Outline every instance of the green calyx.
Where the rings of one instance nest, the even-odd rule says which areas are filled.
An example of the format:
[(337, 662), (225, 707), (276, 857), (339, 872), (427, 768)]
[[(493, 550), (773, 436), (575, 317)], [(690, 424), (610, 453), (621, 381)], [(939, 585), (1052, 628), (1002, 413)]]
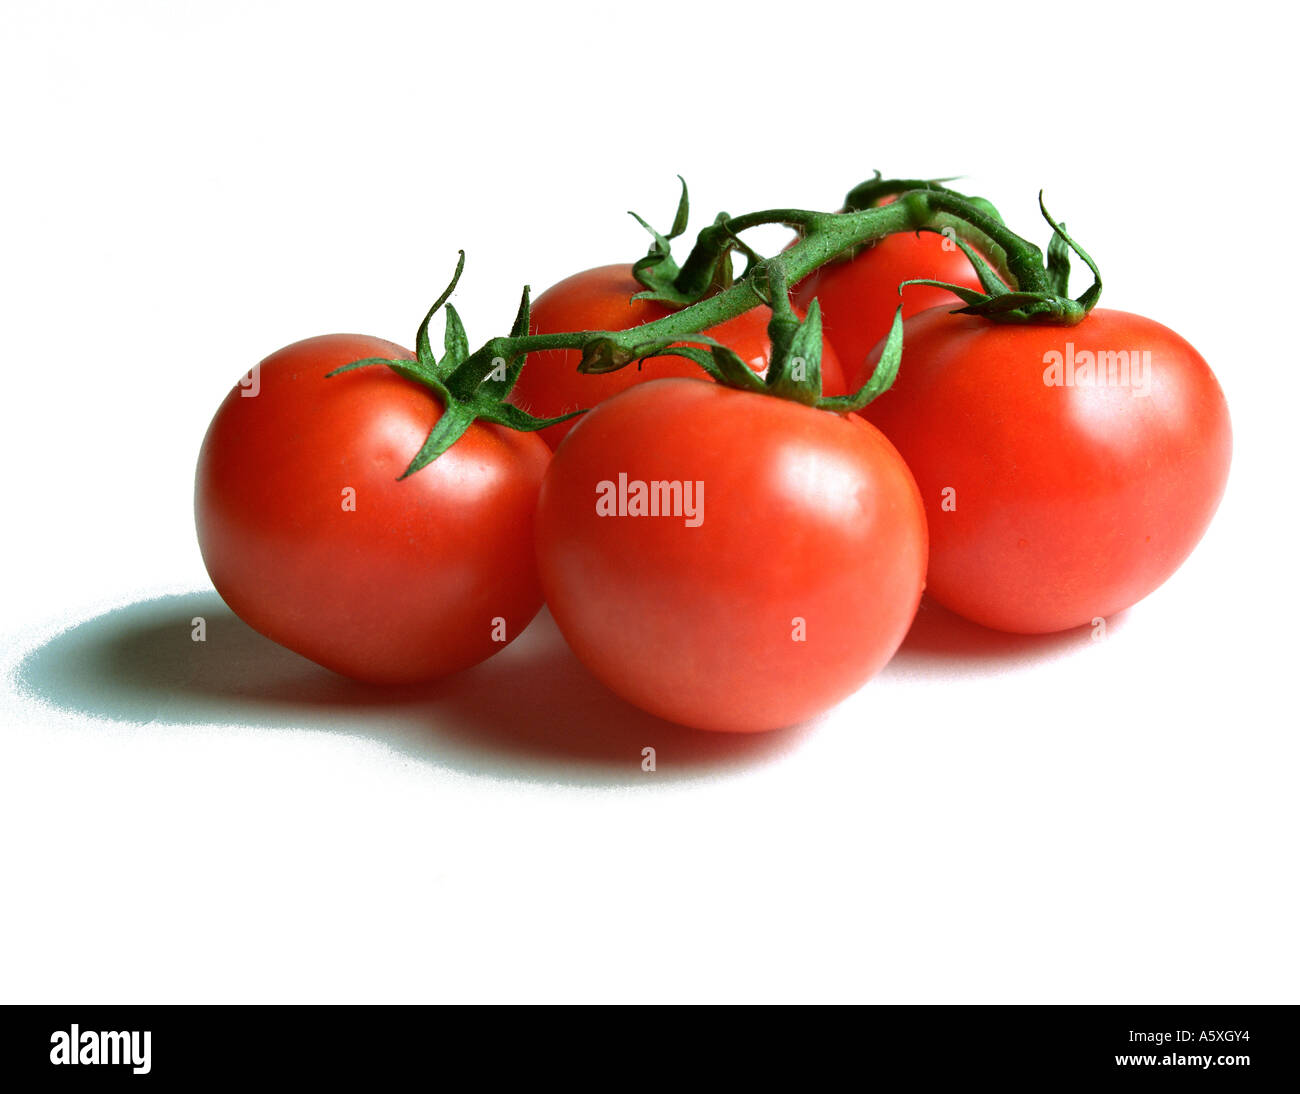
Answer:
[[(1038, 248), (1017, 238), (1013, 246), (1021, 276), (1013, 278), (1011, 287), (978, 251), (959, 235), (954, 240), (972, 264), (983, 291), (932, 279), (911, 279), (899, 287), (914, 284), (930, 285), (951, 292), (964, 302), (965, 306), (954, 311), (959, 314), (970, 314), (1005, 323), (1075, 325), (1089, 313), (1099, 300), (1103, 287), (1097, 264), (1067, 233), (1064, 224), (1056, 222), (1046, 210), (1041, 191), (1039, 197), (1040, 211), (1053, 230), (1045, 262)], [(1068, 296), (1071, 250), (1083, 259), (1093, 276), (1093, 283), (1079, 297), (1072, 299)], [(927, 226), (918, 229), (924, 231), (942, 230)], [(997, 235), (1011, 235), (1004, 227)]]
[[(749, 284), (773, 313), (767, 328), (771, 347), (768, 369), (760, 377), (738, 354), (712, 337), (697, 333), (689, 336), (692, 344), (643, 340), (630, 345), (607, 340), (592, 342), (585, 351), (581, 372), (594, 373), (613, 371), (623, 365), (611, 364), (631, 352), (633, 361), (668, 355), (688, 358), (718, 383), (746, 392), (774, 396), (838, 414), (860, 410), (892, 385), (902, 359), (902, 326), (901, 307), (896, 313), (879, 362), (868, 381), (854, 394), (843, 396), (823, 396), (821, 366), (823, 338), (819, 303), (814, 299), (802, 321), (792, 307), (782, 265), (760, 262), (749, 273)], [(650, 325), (636, 329), (643, 333)]]
[(734, 251), (745, 255), (748, 264), (741, 276), (746, 276), (761, 257), (730, 231), (728, 214), (720, 212), (712, 224), (699, 233), (704, 245), (697, 243), (685, 265), (680, 267), (672, 255), (671, 241), (684, 233), (689, 219), (689, 196), (686, 181), (678, 175), (682, 189), (672, 227), (667, 234), (660, 233), (634, 211), (629, 213), (654, 238), (648, 253), (633, 264), (632, 274), (645, 288), (631, 299), (650, 300), (680, 307), (694, 303), (706, 296), (729, 288), (736, 280), (731, 256)]
[[(461, 250), (453, 278), (425, 316), (416, 333), (416, 359), (367, 358), (355, 361), (327, 373), (327, 378), (360, 368), (382, 365), (434, 392), (445, 407), (421, 448), (400, 478), (416, 473), (452, 446), (479, 419), (522, 431), (534, 431), (574, 417), (575, 413), (553, 418), (537, 418), (506, 402), (524, 362), (524, 352), (494, 358), (490, 372), (470, 383), (460, 370), (471, 355), (464, 326), (455, 308), (447, 302), (463, 271), (465, 256)], [(530, 316), (529, 288), (525, 286), (510, 336), (517, 339), (528, 335)], [(445, 305), (444, 355), (439, 359), (432, 350), (429, 329), (433, 317)]]

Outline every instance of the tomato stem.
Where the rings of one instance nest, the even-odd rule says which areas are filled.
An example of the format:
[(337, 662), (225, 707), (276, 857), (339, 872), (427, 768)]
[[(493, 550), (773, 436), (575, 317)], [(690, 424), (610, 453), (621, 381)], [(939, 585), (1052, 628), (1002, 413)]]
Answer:
[[(690, 358), (718, 381), (747, 390), (759, 390), (838, 412), (860, 409), (892, 384), (901, 352), (901, 311), (897, 314), (876, 372), (855, 394), (823, 398), (820, 389), (821, 320), (814, 306), (802, 322), (790, 307), (787, 289), (819, 268), (896, 233), (928, 231), (951, 235), (976, 268), (983, 290), (924, 280), (954, 293), (964, 304), (958, 311), (1002, 323), (1074, 325), (1097, 304), (1102, 282), (1095, 263), (1045, 210), (1041, 211), (1054, 232), (1048, 254), (1007, 227), (989, 201), (962, 194), (932, 180), (883, 180), (879, 174), (850, 191), (841, 213), (786, 208), (764, 210), (733, 217), (723, 213), (700, 232), (687, 259), (678, 267), (671, 255), (671, 240), (684, 231), (689, 207), (685, 182), (672, 230), (664, 236), (636, 217), (655, 239), (649, 253), (633, 268), (646, 291), (637, 295), (679, 305), (671, 314), (629, 330), (529, 334), (528, 289), (510, 335), (495, 337), (471, 354), (458, 318), (448, 304), (447, 355), (440, 360), (432, 354), (427, 325), (451, 293), (462, 267), (419, 327), (416, 362), (384, 362), (433, 389), (445, 402), (449, 428), (436, 430), (407, 473), (417, 470), (447, 448), (479, 417), (518, 429), (538, 429), (565, 419), (536, 419), (505, 402), (527, 354), (546, 350), (579, 350), (582, 372), (611, 372), (641, 359), (669, 353)], [(769, 329), (773, 355), (766, 382), (759, 380), (735, 354), (701, 333), (763, 304), (774, 309)], [(739, 239), (743, 232), (770, 223), (796, 228), (800, 239), (781, 253), (763, 259)], [(1092, 286), (1076, 300), (1066, 294), (1070, 251), (1083, 259), (1095, 277)], [(729, 256), (738, 250), (750, 261), (744, 274), (733, 282)]]
[[(765, 259), (729, 288), (691, 303), (665, 317), (626, 331), (578, 331), (495, 339), (464, 361), (450, 382), (470, 390), (488, 374), (491, 360), (546, 350), (569, 349), (583, 352), (582, 371), (609, 372), (664, 349), (680, 339), (718, 325), (766, 302), (754, 284), (778, 271), (784, 284), (793, 284), (834, 259), (892, 234), (920, 231), (950, 231), (972, 242), (992, 263), (994, 293), (963, 290), (964, 311), (1000, 322), (1029, 322), (1070, 325), (1080, 322), (1095, 303), (1099, 290), (1076, 302), (1056, 291), (1041, 249), (1010, 230), (987, 202), (954, 192), (936, 183), (922, 183), (919, 188), (903, 190), (892, 203), (835, 213), (795, 209), (771, 209), (720, 219), (703, 230), (675, 282), (680, 286), (699, 280), (702, 273), (712, 270), (740, 233), (767, 223), (797, 227), (802, 238), (787, 250)], [(884, 187), (912, 186), (910, 181), (879, 183)]]

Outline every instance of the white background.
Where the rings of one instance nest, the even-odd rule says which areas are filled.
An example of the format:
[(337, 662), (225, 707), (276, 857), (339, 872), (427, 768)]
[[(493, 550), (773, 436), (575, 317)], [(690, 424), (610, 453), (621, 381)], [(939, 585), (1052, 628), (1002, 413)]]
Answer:
[[(1299, 993), (1295, 683), (1293, 152), (1294, 58), (1276, 6), (1237, 4), (1227, 21), (1125, 6), (955, 6), (502, 4), (7, 4), (0, 44), (0, 321), (3, 325), (3, 696), (0, 707), (0, 994), (5, 1001), (833, 1000), (909, 1002), (1294, 1002)], [(422, 694), (379, 700), (249, 636), (214, 601), (193, 537), (192, 467), (207, 419), (237, 376), (282, 343), (338, 329), (409, 340), (463, 246), (469, 262), (456, 299), (476, 344), (509, 325), (520, 287), (642, 253), (645, 240), (626, 208), (667, 224), (684, 173), (702, 225), (715, 213), (789, 204), (828, 208), (876, 166), (892, 175), (963, 175), (1022, 231), (1045, 242), (1036, 191), (1103, 264), (1106, 305), (1143, 312), (1182, 332), (1214, 366), (1229, 397), (1237, 445), (1229, 492), (1207, 538), (1179, 574), (1094, 643), (1085, 632), (1038, 640), (986, 634), (929, 610), (889, 669), (816, 726), (744, 741), (665, 727), (612, 699), (571, 659), (545, 616), (499, 659)], [(189, 642), (190, 616), (210, 618), (207, 646)], [(640, 771), (642, 746), (659, 748), (658, 772)]]

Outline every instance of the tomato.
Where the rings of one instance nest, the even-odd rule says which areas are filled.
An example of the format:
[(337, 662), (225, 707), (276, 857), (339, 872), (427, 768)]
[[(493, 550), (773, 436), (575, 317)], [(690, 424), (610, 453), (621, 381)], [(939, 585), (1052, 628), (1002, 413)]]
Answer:
[[(899, 285), (908, 279), (929, 278), (976, 289), (981, 288), (970, 261), (952, 241), (933, 232), (889, 235), (846, 261), (833, 262), (818, 269), (798, 284), (793, 297), (796, 304), (806, 309), (814, 297), (819, 300), (825, 340), (835, 347), (847, 379), (860, 369), (875, 344), (887, 335), (900, 302)], [(917, 284), (903, 289), (901, 299), (904, 318), (946, 303), (951, 311), (962, 304), (951, 292)]]
[[(581, 353), (564, 350), (530, 354), (509, 401), (539, 417), (554, 417), (576, 409), (587, 408), (638, 383), (657, 378), (678, 377), (706, 378), (700, 367), (683, 357), (656, 357), (611, 373), (586, 375), (577, 372)], [(673, 308), (657, 302), (629, 299), (644, 288), (633, 277), (630, 265), (609, 265), (578, 273), (552, 286), (533, 303), (531, 331), (540, 334), (588, 330), (625, 330), (671, 314)], [(704, 332), (734, 351), (761, 375), (766, 372), (771, 354), (767, 330), (771, 310), (760, 306)], [(845, 395), (843, 370), (833, 348), (826, 345), (821, 364), (824, 394)], [(573, 426), (574, 419), (539, 431), (542, 437), (554, 449)]]
[(433, 392), (379, 365), (327, 378), (327, 372), (364, 357), (411, 358), (409, 351), (377, 338), (332, 334), (295, 343), (267, 357), (221, 404), (203, 442), (196, 475), (195, 510), (201, 553), (216, 589), (239, 617), (269, 638), (341, 674), (380, 684), (427, 680), (481, 661), (518, 635), (541, 606), (530, 532), (538, 489), (550, 453), (533, 435), (477, 422), (435, 462), (398, 481), (442, 411)]
[[(536, 529), (539, 572), (552, 615), (575, 654), (607, 686), (636, 706), (671, 721), (707, 730), (759, 731), (797, 724), (825, 710), (858, 688), (889, 660), (909, 628), (924, 585), (926, 534), (923, 508), (912, 477), (888, 440), (856, 415), (840, 416), (763, 394), (749, 393), (694, 379), (664, 379), (633, 387), (603, 402), (583, 418), (556, 451), (541, 488)], [(639, 515), (638, 497), (662, 485), (661, 516)]]
[(1077, 327), (1003, 325), (937, 308), (906, 321), (902, 367), (894, 386), (863, 411), (896, 445), (914, 474), (925, 500), (931, 540), (928, 591), (947, 608), (986, 626), (1018, 633), (1047, 633), (1090, 623), (1136, 603), (1164, 582), (1190, 553), (1205, 531), (1223, 493), (1231, 455), (1231, 430), (1224, 396), (1206, 361), (1176, 333), (1142, 316), (1097, 308)]

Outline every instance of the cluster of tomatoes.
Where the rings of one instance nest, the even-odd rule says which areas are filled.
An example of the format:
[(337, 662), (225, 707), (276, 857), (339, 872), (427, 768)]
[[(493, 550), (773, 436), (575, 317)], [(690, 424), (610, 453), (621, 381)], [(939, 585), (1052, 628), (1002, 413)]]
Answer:
[[(410, 351), (379, 339), (341, 334), (308, 339), (271, 354), (220, 406), (202, 446), (196, 481), (196, 516), (202, 554), (216, 588), (236, 614), (268, 637), (335, 671), (381, 685), (427, 680), (474, 665), (516, 638), (545, 602), (574, 653), (606, 686), (651, 714), (701, 729), (750, 732), (795, 724), (830, 708), (881, 669), (905, 638), (923, 593), (985, 627), (1040, 634), (1092, 623), (1139, 601), (1172, 574), (1203, 534), (1225, 486), (1232, 441), (1224, 396), (1204, 359), (1179, 335), (1139, 315), (1096, 309), (1076, 326), (1005, 324), (954, 312), (950, 294), (918, 285), (904, 290), (903, 363), (895, 385), (858, 414), (842, 414), (712, 382), (688, 359), (659, 356), (606, 374), (579, 373), (577, 350), (530, 353), (509, 400), (547, 419), (584, 407), (589, 413), (532, 433), (478, 420), (431, 464), (401, 477), (444, 410), (435, 392), (385, 367), (326, 375), (360, 358), (412, 359)], [(926, 278), (979, 288), (967, 258), (941, 235), (895, 235), (818, 269), (793, 290), (798, 309), (818, 300), (826, 342), (820, 367), (826, 395), (856, 391), (874, 370), (905, 280)], [(631, 266), (606, 266), (569, 277), (539, 297), (530, 313), (533, 333), (628, 329), (670, 314), (670, 305), (639, 298)], [(762, 373), (769, 363), (768, 307), (761, 306), (704, 332)]]

